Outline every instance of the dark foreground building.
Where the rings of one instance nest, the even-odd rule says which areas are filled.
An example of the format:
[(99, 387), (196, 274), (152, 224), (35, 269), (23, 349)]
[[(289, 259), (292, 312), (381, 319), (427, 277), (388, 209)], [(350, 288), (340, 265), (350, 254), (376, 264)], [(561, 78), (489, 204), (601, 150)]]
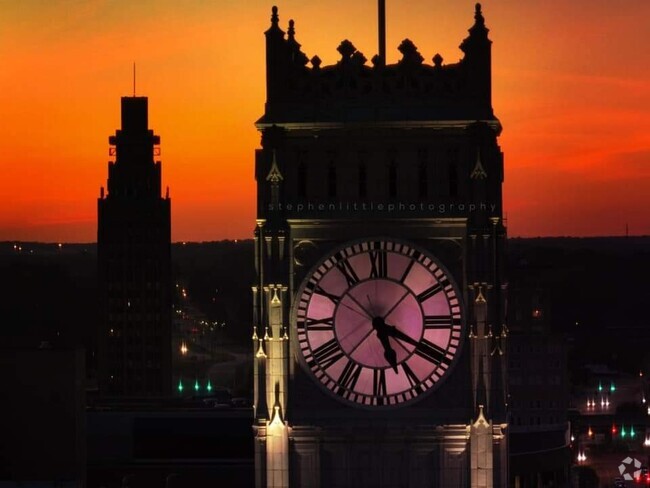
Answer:
[(506, 347), (504, 257), (505, 229), (502, 214), (503, 155), (496, 140), (502, 128), (491, 106), (491, 46), (480, 5), (475, 6), (474, 23), (460, 47), (465, 57), (458, 63), (446, 64), (438, 53), (428, 62), (408, 38), (399, 45), (400, 61), (386, 66), (383, 4), (379, 1), (379, 54), (368, 60), (348, 39), (339, 44), (340, 61), (324, 67), (317, 55), (309, 59), (297, 41), (293, 20), (286, 33), (280, 28), (277, 8), (273, 8), (270, 28), (266, 31), (267, 97), (264, 116), (257, 122), (263, 145), (256, 153), (257, 209), (253, 347), (255, 378), (256, 487), (504, 487), (508, 485), (508, 427), (506, 409)]
[(122, 97), (121, 102), (121, 128), (109, 139), (110, 153), (116, 160), (109, 162), (108, 188), (106, 194), (103, 187), (98, 202), (98, 283), (100, 299), (100, 326), (98, 335), (99, 363), (98, 378), (101, 396), (148, 397), (166, 395), (171, 392), (171, 350), (170, 201), (168, 195), (161, 199), (161, 163), (153, 158), (159, 155), (160, 138), (148, 128), (148, 99), (144, 97)]
[(509, 345), (510, 440), (510, 485), (514, 488), (535, 488), (568, 486), (571, 462), (570, 435), (567, 414), (569, 403), (569, 393), (566, 337), (551, 330), (552, 315), (547, 292), (541, 286), (538, 278), (543, 270), (519, 264), (510, 267), (509, 320), (510, 326)]
[(0, 486), (17, 487), (57, 486), (63, 488), (76, 488), (85, 486), (86, 472), (85, 374), (84, 351), (80, 348), (53, 347), (44, 340), (39, 347), (18, 347), (11, 349), (0, 349), (0, 380), (3, 390), (0, 408)]

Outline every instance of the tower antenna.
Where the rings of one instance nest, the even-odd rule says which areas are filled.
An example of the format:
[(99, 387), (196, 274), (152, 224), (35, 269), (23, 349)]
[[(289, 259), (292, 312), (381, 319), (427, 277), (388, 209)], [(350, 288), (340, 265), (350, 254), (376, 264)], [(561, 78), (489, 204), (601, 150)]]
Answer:
[(385, 4), (385, 0), (378, 0), (378, 38), (379, 50), (378, 54), (384, 64), (386, 64), (386, 25)]
[(134, 61), (133, 66), (133, 97), (137, 96), (136, 95), (136, 65)]

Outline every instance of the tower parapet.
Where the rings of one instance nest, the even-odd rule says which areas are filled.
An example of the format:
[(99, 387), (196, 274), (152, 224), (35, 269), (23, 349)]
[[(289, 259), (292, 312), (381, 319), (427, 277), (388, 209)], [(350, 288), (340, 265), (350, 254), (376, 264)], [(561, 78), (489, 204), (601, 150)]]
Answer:
[(324, 66), (317, 54), (309, 59), (296, 39), (294, 21), (290, 20), (287, 34), (279, 28), (278, 7), (273, 7), (271, 26), (266, 32), (267, 72), (267, 100), (265, 114), (257, 123), (259, 127), (288, 124), (310, 124), (418, 121), (485, 121), (498, 122), (494, 115), (491, 103), (491, 45), (480, 4), (476, 4), (474, 24), (460, 46), (465, 56), (457, 63), (445, 64), (441, 54), (434, 54), (429, 65), (412, 40), (404, 39), (398, 47), (402, 57), (397, 63), (386, 65), (380, 55), (373, 56), (369, 65), (366, 56), (347, 39), (342, 41), (337, 48), (341, 58), (334, 65)]

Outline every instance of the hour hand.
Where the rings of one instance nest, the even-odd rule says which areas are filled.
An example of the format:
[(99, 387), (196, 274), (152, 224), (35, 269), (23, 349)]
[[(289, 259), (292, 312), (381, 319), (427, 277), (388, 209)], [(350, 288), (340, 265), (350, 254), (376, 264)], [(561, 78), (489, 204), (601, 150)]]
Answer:
[(384, 356), (386, 360), (396, 373), (398, 373), (397, 366), (397, 356), (395, 351), (390, 345), (387, 337), (383, 336), (385, 337), (380, 337), (380, 340), (384, 349)]
[(381, 317), (375, 317), (372, 322), (373, 329), (377, 332), (377, 337), (382, 345), (384, 352), (384, 356), (387, 361), (396, 373), (398, 372), (397, 367), (397, 356), (394, 350), (391, 346), (388, 337), (389, 333), (386, 325)]

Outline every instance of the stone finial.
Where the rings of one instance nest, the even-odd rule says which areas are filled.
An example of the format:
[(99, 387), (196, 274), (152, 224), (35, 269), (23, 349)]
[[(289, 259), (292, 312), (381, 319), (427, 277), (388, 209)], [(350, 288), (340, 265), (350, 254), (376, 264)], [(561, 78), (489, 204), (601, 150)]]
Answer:
[(481, 160), (480, 153), (480, 148), (477, 148), (477, 157), (475, 165), (470, 175), (470, 179), (484, 179), (488, 176), (485, 170)]
[(277, 5), (272, 7), (272, 11), (271, 22), (272, 26), (277, 27), (279, 22), (278, 9)]
[(337, 49), (337, 50), (341, 55), (343, 60), (349, 59), (356, 50), (354, 46), (350, 41), (346, 39), (341, 42)]
[(475, 20), (477, 24), (485, 25), (484, 24), (485, 22), (482, 13), (481, 9), (481, 5), (480, 3), (476, 3), (475, 8)]
[(320, 66), (322, 62), (320, 58), (316, 55), (314, 55), (311, 59), (310, 61), (312, 65), (312, 67), (316, 70), (320, 69)]
[(400, 63), (410, 65), (420, 65), (425, 60), (418, 51), (417, 47), (414, 44), (410, 39), (404, 39), (398, 48), (398, 50), (402, 53), (403, 57)]
[(475, 7), (475, 12), (474, 17), (475, 21), (473, 26), (469, 30), (470, 34), (473, 36), (487, 37), (488, 30), (485, 25), (485, 20), (483, 16), (480, 3), (477, 3)]
[(267, 176), (266, 180), (273, 184), (277, 184), (283, 180), (283, 177), (279, 169), (277, 162), (276, 156), (276, 152), (277, 151), (273, 150), (272, 161), (271, 168)]
[(365, 64), (367, 60), (367, 58), (361, 52), (357, 50), (352, 56), (351, 59), (354, 63), (355, 64), (361, 66)]
[(433, 63), (436, 68), (440, 68), (442, 64), (443, 60), (443, 58), (438, 52), (432, 59)]
[(295, 36), (295, 24), (293, 19), (292, 19), (290, 20), (289, 21), (289, 25), (287, 33), (288, 33), (288, 39), (290, 40), (294, 40)]

